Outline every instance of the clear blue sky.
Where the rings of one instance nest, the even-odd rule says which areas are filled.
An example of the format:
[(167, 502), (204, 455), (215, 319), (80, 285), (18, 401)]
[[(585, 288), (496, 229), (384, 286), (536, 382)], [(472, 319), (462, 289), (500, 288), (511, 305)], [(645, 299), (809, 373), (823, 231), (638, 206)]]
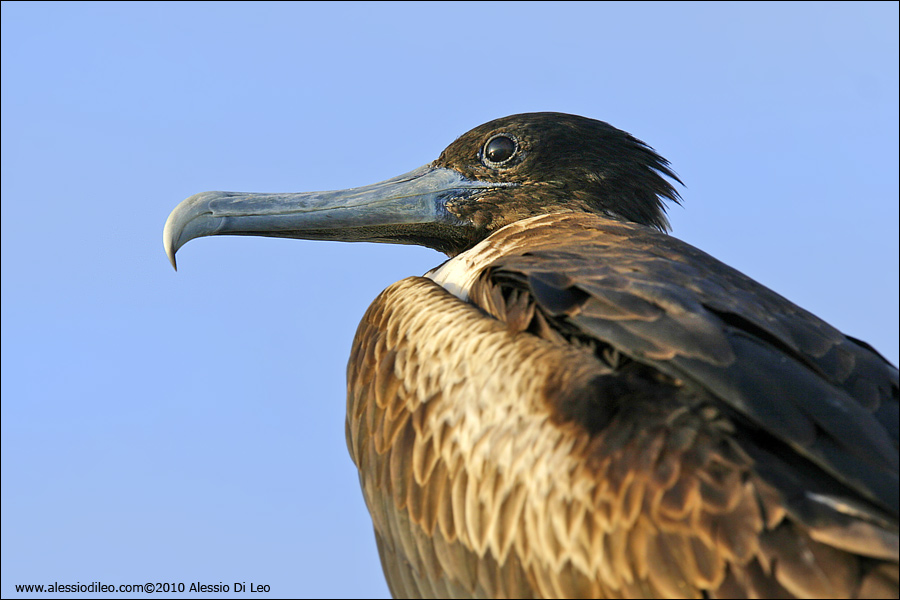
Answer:
[(426, 271), (444, 258), (423, 248), (232, 237), (197, 239), (179, 252), (179, 273), (173, 272), (160, 245), (164, 220), (180, 199), (204, 190), (297, 191), (343, 188), (379, 181), (431, 161), (455, 137), (486, 120), (523, 111), (562, 111), (606, 120), (646, 141), (667, 157), (686, 184), (684, 207), (670, 210), (675, 235), (725, 261), (898, 361), (898, 3), (680, 4), (156, 4), (2, 3), (2, 591), (14, 598), (14, 583), (250, 582), (271, 585), (271, 596), (344, 597), (386, 595), (371, 528), (344, 440), (345, 366), (356, 323), (377, 293), (395, 280)]

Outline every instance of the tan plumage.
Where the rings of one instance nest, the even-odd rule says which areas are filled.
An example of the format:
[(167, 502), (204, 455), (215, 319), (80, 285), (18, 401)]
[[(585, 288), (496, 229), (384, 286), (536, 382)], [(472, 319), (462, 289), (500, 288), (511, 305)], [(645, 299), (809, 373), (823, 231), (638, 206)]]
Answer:
[[(516, 296), (511, 307), (487, 269), (465, 303), (427, 278), (409, 278), (392, 285), (375, 300), (359, 326), (349, 363), (347, 439), (373, 520), (383, 564), (393, 594), (398, 597), (796, 597), (894, 597), (897, 587), (896, 546), (890, 562), (880, 563), (814, 539), (823, 535), (785, 512), (783, 496), (754, 472), (754, 461), (734, 438), (734, 424), (706, 397), (690, 394), (674, 397), (659, 392), (633, 397), (597, 435), (575, 422), (561, 420), (559, 406), (576, 401), (594, 378), (612, 374), (629, 359), (596, 352), (597, 348), (572, 344), (543, 322), (546, 318), (526, 296)], [(589, 215), (573, 214), (539, 218), (499, 231), (491, 244), (492, 261), (567, 245), (604, 225), (612, 232), (630, 227)], [(872, 545), (869, 554), (889, 555), (892, 531), (883, 531), (885, 546)]]
[(787, 300), (695, 248), (666, 235), (662, 201), (679, 199), (665, 176), (676, 179), (664, 160), (640, 141), (602, 122), (552, 112), (494, 120), (459, 137), (433, 164), (380, 184), (339, 192), (261, 195), (209, 192), (190, 197), (172, 212), (163, 235), (169, 256), (194, 236), (230, 234), (423, 244), (454, 257), (427, 274), (390, 285), (370, 306), (357, 331), (348, 367), (347, 443), (360, 477), (388, 584), (396, 597), (825, 598), (898, 597), (898, 370), (864, 342), (850, 338)]

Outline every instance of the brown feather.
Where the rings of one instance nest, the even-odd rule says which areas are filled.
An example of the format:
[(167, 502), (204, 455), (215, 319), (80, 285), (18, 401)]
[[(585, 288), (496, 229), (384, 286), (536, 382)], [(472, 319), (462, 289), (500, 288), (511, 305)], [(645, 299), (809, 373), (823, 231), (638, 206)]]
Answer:
[[(715, 405), (708, 392), (689, 386), (668, 372), (654, 372), (602, 344), (582, 342), (579, 332), (540, 308), (540, 298), (527, 294), (527, 278), (505, 275), (530, 263), (509, 262), (518, 250), (510, 239), (494, 247), (495, 260), (474, 281), (470, 297), (479, 307), (459, 300), (428, 279), (412, 278), (394, 284), (379, 297), (361, 323), (352, 354), (358, 363), (349, 367), (348, 443), (359, 466), (392, 593), (500, 596), (710, 597), (791, 595), (848, 595), (897, 589), (887, 570), (810, 537), (806, 523), (785, 506), (784, 493), (755, 474), (755, 459), (744, 449), (732, 417)], [(564, 319), (633, 318), (636, 324), (661, 317), (646, 304), (626, 305), (622, 296), (603, 313), (596, 312), (598, 287), (584, 295), (556, 296)], [(692, 327), (696, 337), (654, 338), (655, 350), (640, 360), (666, 360), (670, 357), (704, 357), (720, 369), (734, 358), (725, 350), (709, 356), (680, 350), (678, 345), (718, 347), (709, 325), (679, 317), (678, 327)], [(538, 228), (528, 231), (529, 253), (560, 244), (558, 221), (551, 239)], [(629, 289), (627, 273), (598, 275), (622, 290)], [(582, 286), (584, 274), (572, 272), (550, 283)], [(383, 472), (380, 485), (367, 485), (370, 476)], [(619, 236), (630, 233), (627, 225), (612, 224)], [(838, 372), (846, 375), (848, 361), (841, 359)], [(436, 324), (424, 311), (442, 315)], [(818, 338), (806, 330), (806, 345)], [(608, 375), (616, 375), (614, 387), (605, 382)], [(583, 215), (564, 218), (583, 223)]]

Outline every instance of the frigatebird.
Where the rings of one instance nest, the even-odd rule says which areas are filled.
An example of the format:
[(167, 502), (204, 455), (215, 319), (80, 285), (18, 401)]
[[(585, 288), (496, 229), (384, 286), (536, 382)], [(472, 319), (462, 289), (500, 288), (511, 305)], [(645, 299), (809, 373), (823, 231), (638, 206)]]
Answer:
[(165, 225), (164, 245), (174, 267), (176, 250), (195, 237), (224, 234), (417, 244), (444, 252), (451, 258), (422, 277), (410, 277), (388, 287), (370, 306), (358, 328), (348, 365), (347, 443), (359, 475), (389, 587), (396, 597), (460, 597), (797, 598), (898, 597), (898, 370), (865, 342), (852, 338), (729, 266), (669, 235), (664, 201), (680, 201), (670, 164), (645, 143), (602, 121), (558, 113), (533, 113), (497, 119), (461, 135), (431, 164), (381, 183), (343, 191), (282, 194), (204, 192), (176, 206)]

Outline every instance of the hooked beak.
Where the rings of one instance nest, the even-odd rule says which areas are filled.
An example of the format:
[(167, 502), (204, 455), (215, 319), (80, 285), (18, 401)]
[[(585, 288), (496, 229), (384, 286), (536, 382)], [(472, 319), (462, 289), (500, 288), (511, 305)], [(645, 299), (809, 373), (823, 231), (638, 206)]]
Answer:
[(423, 245), (444, 251), (442, 239), (463, 237), (466, 224), (446, 210), (446, 203), (451, 200), (465, 199), (491, 188), (506, 187), (514, 184), (472, 180), (451, 169), (426, 165), (403, 175), (372, 185), (337, 191), (274, 194), (222, 192), (204, 192), (191, 196), (179, 204), (168, 217), (163, 234), (164, 247), (172, 265), (176, 268), (175, 253), (188, 241), (198, 237), (216, 235), (251, 235), (339, 241), (367, 241)]

